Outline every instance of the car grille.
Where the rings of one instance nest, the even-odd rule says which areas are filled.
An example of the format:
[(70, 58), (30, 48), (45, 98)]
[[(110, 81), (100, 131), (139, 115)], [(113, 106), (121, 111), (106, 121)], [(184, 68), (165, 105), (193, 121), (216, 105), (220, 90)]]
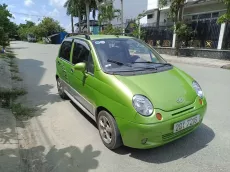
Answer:
[(193, 109), (195, 107), (191, 107), (186, 109), (185, 109), (176, 113), (173, 113), (172, 116), (174, 116), (188, 111)]
[(197, 124), (197, 125), (190, 127), (176, 133), (170, 133), (163, 135), (162, 136), (162, 140), (164, 141), (168, 141), (174, 139), (179, 136), (183, 134), (189, 133), (191, 131), (197, 126), (200, 124)]

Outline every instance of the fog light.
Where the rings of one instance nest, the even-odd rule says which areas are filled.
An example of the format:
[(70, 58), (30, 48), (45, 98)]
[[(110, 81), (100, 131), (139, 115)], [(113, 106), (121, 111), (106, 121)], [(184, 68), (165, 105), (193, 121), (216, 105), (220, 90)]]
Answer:
[(158, 114), (157, 112), (156, 117), (158, 120), (162, 120), (162, 116), (159, 112)]
[(148, 140), (148, 138), (145, 138), (141, 140), (142, 145), (143, 144), (146, 144)]
[(199, 102), (202, 106), (203, 102), (202, 99), (199, 99)]

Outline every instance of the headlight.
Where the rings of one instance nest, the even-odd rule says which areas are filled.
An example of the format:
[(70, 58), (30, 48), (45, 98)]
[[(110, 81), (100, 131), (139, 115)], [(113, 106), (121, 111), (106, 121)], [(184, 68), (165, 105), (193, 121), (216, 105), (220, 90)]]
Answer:
[(193, 81), (192, 85), (197, 94), (200, 98), (203, 98), (204, 94), (203, 96), (203, 92), (199, 84), (195, 81)]
[(153, 112), (153, 106), (151, 102), (144, 96), (140, 95), (135, 95), (133, 98), (133, 105), (136, 111), (142, 115), (145, 116), (150, 116)]

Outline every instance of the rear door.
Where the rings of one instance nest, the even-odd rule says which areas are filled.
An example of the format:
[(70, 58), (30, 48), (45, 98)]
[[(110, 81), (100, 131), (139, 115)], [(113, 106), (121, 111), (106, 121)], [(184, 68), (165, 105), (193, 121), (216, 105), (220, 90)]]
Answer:
[(70, 61), (71, 59), (72, 41), (73, 40), (65, 40), (62, 44), (59, 55), (59, 59), (58, 57), (56, 64), (58, 67), (58, 71), (60, 76), (58, 76), (62, 79), (65, 90), (67, 90), (69, 93), (69, 77), (71, 70), (70, 71), (71, 67)]

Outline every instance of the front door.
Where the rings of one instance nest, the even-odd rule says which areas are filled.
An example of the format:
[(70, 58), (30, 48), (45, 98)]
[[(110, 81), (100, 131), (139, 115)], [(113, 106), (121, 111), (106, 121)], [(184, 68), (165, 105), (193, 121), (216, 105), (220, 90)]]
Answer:
[(59, 69), (60, 78), (62, 79), (64, 88), (66, 90), (69, 92), (70, 90), (68, 84), (69, 86), (69, 77), (71, 70), (71, 66), (72, 68), (70, 61), (72, 45), (72, 41), (70, 40), (68, 40), (63, 42), (60, 50), (59, 57), (57, 60), (57, 65)]
[(75, 40), (74, 43), (73, 51), (72, 56), (72, 65), (74, 66), (75, 64), (83, 62), (86, 63), (86, 69), (85, 73), (76, 70), (72, 70), (72, 72), (70, 76), (70, 84), (71, 86), (74, 90), (74, 95), (75, 99), (84, 106), (87, 110), (93, 114), (94, 114), (94, 104), (95, 98), (94, 93), (93, 84), (95, 80), (94, 75), (94, 64), (90, 50), (89, 46), (88, 45), (85, 41), (79, 40)]

